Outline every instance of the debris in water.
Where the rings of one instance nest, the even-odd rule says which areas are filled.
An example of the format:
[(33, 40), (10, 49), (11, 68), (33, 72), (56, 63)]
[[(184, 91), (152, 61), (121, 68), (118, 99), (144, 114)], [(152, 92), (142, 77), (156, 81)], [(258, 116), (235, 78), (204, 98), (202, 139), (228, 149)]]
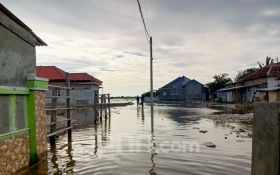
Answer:
[(207, 142), (203, 143), (204, 146), (212, 148), (216, 148), (216, 145), (214, 143), (210, 142)]
[(199, 130), (199, 132), (204, 134), (207, 133), (207, 130)]

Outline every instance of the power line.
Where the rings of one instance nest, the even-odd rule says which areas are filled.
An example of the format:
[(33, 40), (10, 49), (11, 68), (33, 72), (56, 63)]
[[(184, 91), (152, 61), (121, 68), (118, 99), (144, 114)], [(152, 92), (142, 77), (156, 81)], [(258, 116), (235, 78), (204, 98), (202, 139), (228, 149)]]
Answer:
[(137, 0), (138, 5), (139, 9), (139, 10), (143, 24), (145, 32), (145, 33), (147, 40), (148, 42), (149, 40), (149, 38), (150, 36), (148, 31), (146, 25), (143, 14), (141, 5), (139, 1), (140, 0)]

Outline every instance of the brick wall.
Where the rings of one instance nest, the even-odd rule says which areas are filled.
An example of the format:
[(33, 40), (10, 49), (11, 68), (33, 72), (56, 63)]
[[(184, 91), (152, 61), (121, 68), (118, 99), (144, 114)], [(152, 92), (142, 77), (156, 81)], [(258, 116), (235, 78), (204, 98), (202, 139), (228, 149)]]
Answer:
[(36, 91), (35, 94), (36, 102), (35, 100), (36, 112), (36, 125), (37, 143), (37, 157), (39, 161), (45, 158), (46, 157), (47, 147), (47, 134), (46, 125), (45, 100), (45, 92), (43, 91)]
[(28, 133), (23, 133), (22, 135), (14, 136), (10, 138), (4, 140), (0, 140), (0, 175), (5, 175), (14, 173), (21, 169), (25, 168), (29, 166), (30, 153), (29, 152), (29, 137)]

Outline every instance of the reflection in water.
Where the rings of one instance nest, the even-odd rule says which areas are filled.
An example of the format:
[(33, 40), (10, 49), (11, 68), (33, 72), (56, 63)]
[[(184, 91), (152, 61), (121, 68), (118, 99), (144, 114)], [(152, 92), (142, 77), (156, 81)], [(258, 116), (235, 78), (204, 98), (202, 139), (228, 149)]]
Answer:
[(72, 146), (72, 142), (69, 142), (68, 145), (68, 150), (67, 148), (66, 152), (69, 158), (69, 160), (66, 165), (66, 168), (64, 172), (68, 174), (70, 173), (74, 173), (73, 169), (75, 166), (76, 161), (73, 159), (72, 150), (73, 152)]
[(151, 106), (151, 134), (150, 149), (151, 159), (152, 167), (149, 171), (150, 175), (156, 175), (155, 168), (156, 164), (155, 163), (154, 158), (156, 154), (156, 146), (155, 142), (154, 127), (154, 113), (153, 106)]
[(57, 151), (56, 146), (55, 144), (51, 144), (50, 151), (52, 154), (51, 158), (52, 168), (55, 169), (55, 173), (53, 174), (62, 174), (62, 172), (59, 168), (59, 166), (57, 162), (58, 161), (57, 156)]
[[(72, 146), (72, 142), (70, 142), (66, 145), (67, 149), (65, 150), (67, 157), (68, 160), (64, 160), (67, 162), (65, 167), (63, 168), (60, 167), (62, 166), (58, 164), (59, 162), (58, 156), (57, 156), (59, 151), (63, 151), (60, 149), (57, 150), (57, 146), (54, 144), (55, 145), (50, 145), (50, 150), (51, 156), (50, 161), (52, 166), (53, 172), (54, 170), (53, 174), (58, 175), (65, 173), (69, 174), (70, 173), (74, 173), (73, 169), (75, 166), (76, 161), (73, 158), (72, 150), (73, 152)], [(38, 172), (35, 174), (39, 174)]]
[[(104, 129), (102, 129), (102, 141), (104, 145), (108, 140), (109, 139), (108, 134), (108, 125), (107, 127), (108, 123), (108, 119), (109, 118), (105, 117), (104, 124)], [(109, 120), (110, 122), (110, 117)]]
[[(27, 174), (112, 174), (117, 175), (144, 174), (148, 174), (152, 175), (159, 174), (167, 175), (172, 174), (197, 174), (221, 175), (223, 174), (234, 175), (238, 174), (243, 175), (250, 174), (251, 158), (251, 138), (237, 138), (235, 134), (231, 134), (231, 128), (221, 125), (217, 125), (209, 119), (200, 118), (198, 122), (187, 122), (188, 116), (193, 116), (203, 114), (212, 113), (216, 111), (212, 109), (196, 108), (186, 108), (170, 106), (163, 106), (155, 105), (150, 111), (149, 106), (138, 108), (130, 106), (115, 109), (119, 112), (112, 113), (112, 117), (103, 118), (103, 121), (89, 127), (73, 131), (73, 144), (62, 148), (62, 145), (67, 144), (67, 137), (58, 140), (57, 148), (50, 148), (49, 153), (48, 162), (43, 163), (38, 166), (42, 173), (36, 170), (30, 170)], [(188, 143), (199, 143), (200, 152), (193, 152), (187, 147)], [(201, 146), (202, 143), (210, 141), (216, 144), (217, 148), (214, 149)], [(200, 133), (195, 127), (207, 130), (208, 132), (204, 134)], [(48, 169), (43, 167), (48, 165)], [(135, 114), (137, 109), (137, 118)], [(180, 121), (184, 119), (185, 123)], [(185, 149), (176, 149), (180, 147)], [(180, 145), (186, 143), (187, 145)]]
[(139, 118), (140, 114), (140, 109), (137, 105), (137, 118)]
[(98, 137), (97, 130), (97, 126), (95, 123), (94, 128), (94, 132), (95, 130), (94, 134), (95, 142), (94, 153), (95, 157), (97, 157), (98, 145)]
[(68, 161), (67, 159), (66, 167), (61, 170), (60, 167), (61, 165), (58, 164), (59, 160), (58, 161), (58, 156), (57, 156), (59, 151), (63, 151), (61, 149), (57, 150), (56, 145), (50, 145), (50, 151), (52, 154), (50, 161), (51, 161), (54, 172), (53, 174), (61, 174), (65, 173), (69, 174), (70, 173), (74, 173), (73, 169), (75, 166), (76, 161), (73, 158), (72, 150), (73, 152), (72, 146), (72, 142), (69, 142), (66, 147), (68, 148), (65, 150), (67, 157)]
[(142, 126), (144, 126), (145, 118), (144, 109), (143, 105), (141, 108), (142, 110), (141, 115), (142, 113), (141, 117), (142, 115)]

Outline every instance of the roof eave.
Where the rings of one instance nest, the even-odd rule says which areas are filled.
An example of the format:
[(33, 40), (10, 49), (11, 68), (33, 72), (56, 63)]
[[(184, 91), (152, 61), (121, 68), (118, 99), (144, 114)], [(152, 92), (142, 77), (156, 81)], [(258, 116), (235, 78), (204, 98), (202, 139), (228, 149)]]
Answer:
[[(27, 32), (34, 37), (36, 41), (35, 42), (34, 44), (37, 46), (47, 46), (47, 44), (32, 31), (29, 27), (18, 18), (10, 11), (3, 5), (0, 2), (0, 10), (11, 19), (17, 24), (21, 27)], [(8, 26), (3, 23), (1, 23), (2, 25), (10, 30), (24, 40), (30, 44), (33, 45), (33, 44), (29, 42), (29, 40), (24, 37), (23, 38), (19, 32), (9, 28), (12, 26)]]

